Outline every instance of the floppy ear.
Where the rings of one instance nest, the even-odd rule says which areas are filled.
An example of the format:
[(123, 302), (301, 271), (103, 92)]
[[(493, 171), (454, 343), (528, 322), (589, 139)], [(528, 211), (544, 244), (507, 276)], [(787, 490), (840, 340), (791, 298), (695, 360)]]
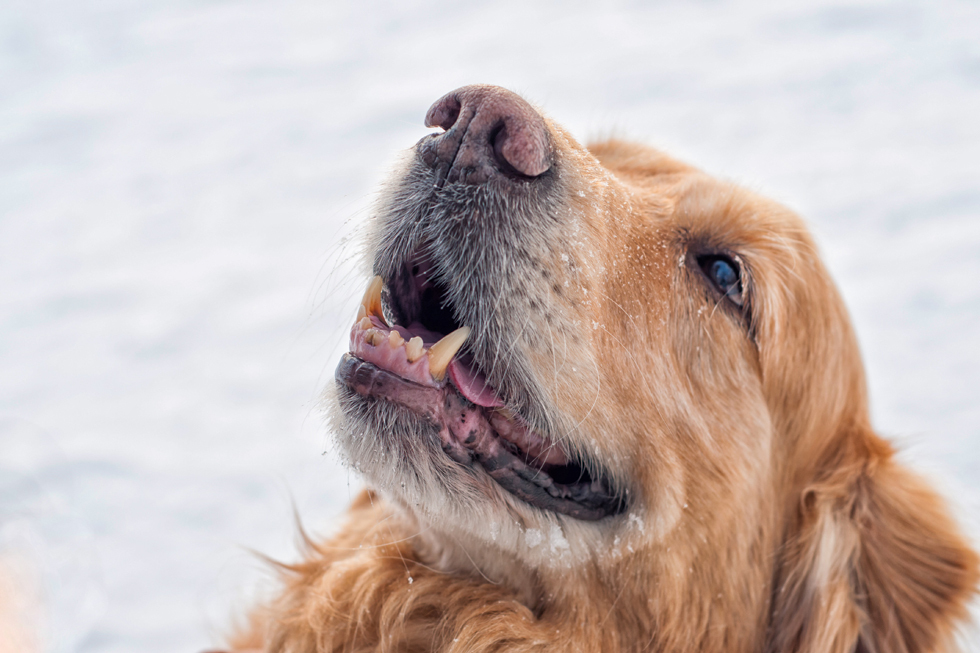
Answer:
[(770, 639), (767, 649), (770, 653), (924, 653), (951, 649), (956, 622), (967, 616), (966, 605), (976, 590), (978, 559), (952, 521), (941, 499), (918, 478), (895, 463), (883, 442), (872, 435), (869, 444), (880, 451), (841, 465), (825, 479), (808, 486), (803, 493), (793, 529), (785, 545), (774, 591)]

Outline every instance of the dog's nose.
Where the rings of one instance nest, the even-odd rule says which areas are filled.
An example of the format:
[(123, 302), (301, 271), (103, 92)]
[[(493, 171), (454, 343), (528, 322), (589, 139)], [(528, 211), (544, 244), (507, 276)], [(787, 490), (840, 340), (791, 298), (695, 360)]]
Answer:
[(444, 128), (444, 133), (427, 137), (419, 146), (422, 160), (449, 181), (479, 184), (498, 174), (534, 179), (548, 171), (552, 164), (552, 152), (545, 121), (533, 107), (516, 94), (500, 87), (485, 85), (473, 85), (460, 88), (444, 96), (432, 105), (426, 115), (425, 126)]

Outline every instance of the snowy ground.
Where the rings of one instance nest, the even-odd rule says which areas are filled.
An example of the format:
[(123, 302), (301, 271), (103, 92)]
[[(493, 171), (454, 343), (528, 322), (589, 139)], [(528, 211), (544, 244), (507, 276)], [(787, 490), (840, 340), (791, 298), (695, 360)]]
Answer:
[(877, 426), (905, 446), (907, 459), (938, 478), (977, 533), (980, 490), (980, 6), (974, 2), (605, 2), (497, 3), (198, 0), (7, 0), (0, 11), (0, 553), (30, 561), (45, 608), (48, 651), (196, 651), (211, 643), (264, 580), (249, 547), (286, 560), (295, 553), (291, 501), (312, 530), (325, 529), (360, 483), (337, 464), (316, 411), (316, 395), (332, 374), (360, 287), (339, 239), (364, 212), (391, 156), (426, 133), (420, 120), (431, 101), (461, 84), (490, 81), (523, 92), (583, 138), (615, 131), (664, 146), (682, 157), (779, 198), (809, 217), (854, 315), (867, 360)]

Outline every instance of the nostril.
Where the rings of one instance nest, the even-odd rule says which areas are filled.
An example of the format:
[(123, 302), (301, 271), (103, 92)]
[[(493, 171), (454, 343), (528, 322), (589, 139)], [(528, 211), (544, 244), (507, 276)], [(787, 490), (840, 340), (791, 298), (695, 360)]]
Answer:
[(550, 150), (544, 129), (536, 130), (523, 122), (511, 121), (516, 128), (511, 132), (506, 121), (492, 132), (491, 141), (496, 162), (503, 169), (509, 169), (527, 177), (539, 177), (551, 167), (550, 158)]
[(504, 124), (501, 124), (493, 130), (490, 135), (490, 140), (496, 162), (502, 169), (517, 172), (515, 168), (508, 162), (503, 152), (504, 145), (507, 139), (506, 128)]
[(451, 96), (447, 96), (430, 108), (425, 118), (425, 127), (440, 127), (444, 130), (449, 130), (455, 123), (459, 116), (461, 108), (461, 102), (455, 97)]
[(522, 156), (520, 152), (515, 152), (514, 141), (509, 132), (506, 123), (502, 123), (490, 133), (490, 142), (493, 152), (494, 159), (497, 166), (501, 171), (525, 177), (536, 177), (546, 171), (548, 166), (546, 162), (530, 161), (527, 156)]

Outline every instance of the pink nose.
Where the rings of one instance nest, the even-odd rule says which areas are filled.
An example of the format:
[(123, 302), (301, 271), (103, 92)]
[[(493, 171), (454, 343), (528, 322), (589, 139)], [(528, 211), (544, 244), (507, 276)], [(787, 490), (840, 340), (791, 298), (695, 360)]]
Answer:
[(448, 180), (476, 184), (483, 183), (496, 174), (521, 178), (535, 178), (548, 171), (552, 163), (552, 153), (546, 125), (541, 115), (518, 95), (500, 87), (485, 85), (473, 85), (460, 88), (444, 96), (432, 105), (426, 114), (425, 123), (427, 127), (442, 127), (446, 132), (429, 137), (420, 144), (420, 153), (424, 162), (435, 169)]

